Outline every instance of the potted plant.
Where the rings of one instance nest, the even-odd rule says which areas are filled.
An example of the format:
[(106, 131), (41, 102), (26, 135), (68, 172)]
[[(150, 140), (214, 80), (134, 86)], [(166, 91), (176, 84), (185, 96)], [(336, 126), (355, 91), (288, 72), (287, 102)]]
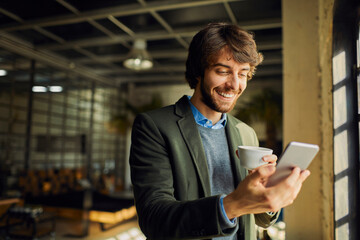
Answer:
[(233, 115), (244, 122), (249, 124), (253, 121), (261, 121), (265, 123), (266, 135), (265, 146), (269, 148), (274, 149), (274, 153), (277, 148), (277, 136), (278, 130), (282, 125), (282, 95), (274, 90), (266, 88), (259, 93), (252, 96), (249, 101), (245, 102), (243, 107), (239, 108), (239, 110)]
[(110, 121), (106, 123), (106, 127), (109, 132), (117, 133), (123, 135), (125, 135), (127, 131), (132, 125), (134, 117), (138, 114), (144, 112), (152, 110), (158, 108), (162, 107), (162, 100), (159, 94), (154, 94), (150, 103), (142, 105), (143, 106), (134, 106), (127, 101), (126, 100), (125, 109), (126, 109), (125, 113), (116, 115), (113, 116)]

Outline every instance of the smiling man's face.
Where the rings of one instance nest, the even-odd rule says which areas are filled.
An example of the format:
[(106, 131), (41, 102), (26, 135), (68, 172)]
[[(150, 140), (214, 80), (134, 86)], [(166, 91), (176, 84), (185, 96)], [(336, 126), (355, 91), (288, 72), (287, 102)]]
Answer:
[(247, 84), (247, 75), (250, 70), (250, 66), (249, 63), (241, 63), (234, 61), (232, 54), (227, 51), (223, 50), (219, 52), (219, 57), (205, 70), (203, 79), (200, 79), (199, 83), (196, 87), (196, 91), (201, 93), (200, 98), (202, 104), (204, 104), (203, 108), (210, 108), (206, 111), (212, 110), (221, 113), (225, 113), (231, 111), (234, 107), (238, 98), (246, 88)]

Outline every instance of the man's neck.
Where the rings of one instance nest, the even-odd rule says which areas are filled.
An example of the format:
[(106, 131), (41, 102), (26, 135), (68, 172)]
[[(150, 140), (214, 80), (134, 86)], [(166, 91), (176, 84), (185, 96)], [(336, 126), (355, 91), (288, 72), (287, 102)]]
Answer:
[(212, 121), (213, 124), (216, 124), (221, 118), (223, 113), (215, 111), (209, 107), (199, 98), (193, 95), (193, 96), (190, 100), (191, 102), (198, 110), (203, 116)]

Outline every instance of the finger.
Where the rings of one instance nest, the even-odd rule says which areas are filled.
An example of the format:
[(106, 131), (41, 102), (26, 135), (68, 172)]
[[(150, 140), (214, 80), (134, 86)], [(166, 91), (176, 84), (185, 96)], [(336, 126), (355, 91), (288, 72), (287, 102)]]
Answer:
[(295, 167), (292, 171), (290, 175), (283, 181), (286, 186), (293, 186), (298, 182), (300, 174), (300, 169), (299, 167)]
[(293, 194), (293, 199), (295, 199), (299, 193), (302, 187), (302, 183), (299, 183), (296, 187)]
[(263, 161), (266, 162), (271, 163), (275, 163), (277, 160), (277, 156), (273, 154), (271, 155), (267, 155), (262, 158)]
[(302, 187), (302, 182), (298, 182), (293, 191), (288, 200), (288, 203), (286, 204), (287, 206), (292, 204), (297, 197)]
[(254, 183), (263, 181), (264, 178), (268, 178), (270, 176), (274, 173), (276, 169), (275, 166), (271, 165), (265, 165), (253, 170), (253, 171), (248, 177), (249, 181)]
[(273, 188), (274, 192), (276, 189), (276, 195), (281, 196), (282, 196), (283, 202), (284, 203), (283, 207), (285, 207), (292, 204), (297, 197), (302, 187), (302, 184), (305, 179), (310, 175), (310, 171), (307, 170), (301, 171), (299, 167), (297, 167), (292, 170), (292, 172), (287, 178), (277, 185), (278, 187)]
[(308, 170), (303, 170), (305, 171), (301, 171), (300, 175), (300, 179), (302, 183), (303, 182), (310, 176), (310, 171)]
[(299, 193), (303, 183), (307, 178), (310, 174), (310, 171), (309, 170), (305, 170), (300, 172), (300, 175), (297, 182), (295, 186), (295, 191), (294, 189), (295, 197), (296, 197), (298, 193)]

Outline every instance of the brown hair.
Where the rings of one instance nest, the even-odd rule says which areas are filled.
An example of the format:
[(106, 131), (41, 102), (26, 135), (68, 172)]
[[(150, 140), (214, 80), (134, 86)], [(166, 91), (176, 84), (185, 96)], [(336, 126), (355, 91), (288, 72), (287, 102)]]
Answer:
[(209, 66), (211, 62), (224, 47), (233, 54), (234, 60), (240, 63), (250, 63), (250, 71), (247, 75), (249, 81), (255, 72), (256, 66), (260, 64), (263, 60), (262, 54), (257, 51), (257, 47), (252, 34), (235, 25), (226, 23), (210, 23), (203, 29), (194, 36), (190, 44), (188, 56), (186, 63), (186, 69), (185, 76), (191, 88), (195, 88), (198, 82), (197, 78), (199, 77), (203, 78), (205, 69)]

